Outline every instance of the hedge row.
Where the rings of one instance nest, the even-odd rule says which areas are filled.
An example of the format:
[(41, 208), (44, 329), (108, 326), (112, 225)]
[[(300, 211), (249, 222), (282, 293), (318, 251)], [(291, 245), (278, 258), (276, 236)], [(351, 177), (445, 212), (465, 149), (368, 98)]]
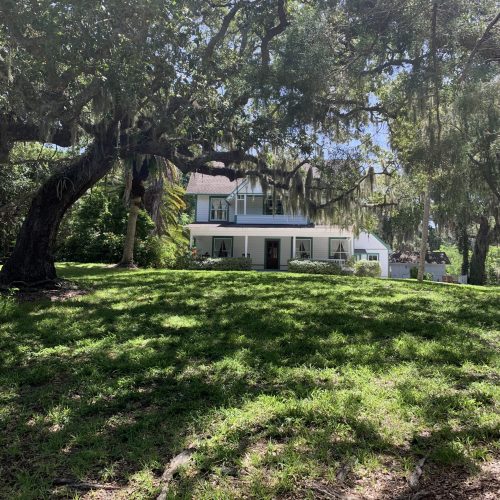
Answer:
[(358, 261), (354, 264), (354, 269), (349, 267), (341, 268), (336, 262), (308, 260), (290, 260), (288, 263), (288, 271), (290, 272), (312, 274), (339, 275), (352, 275), (368, 277), (380, 277), (381, 273), (381, 269), (379, 263), (374, 261), (368, 261), (364, 260)]
[(252, 264), (251, 258), (239, 257), (226, 257), (224, 258), (217, 258), (195, 259), (191, 260), (187, 264), (186, 268), (196, 270), (238, 270), (242, 271), (251, 270)]
[(297, 273), (316, 274), (339, 275), (344, 274), (342, 269), (337, 263), (325, 261), (305, 260), (289, 260), (288, 263), (288, 271)]

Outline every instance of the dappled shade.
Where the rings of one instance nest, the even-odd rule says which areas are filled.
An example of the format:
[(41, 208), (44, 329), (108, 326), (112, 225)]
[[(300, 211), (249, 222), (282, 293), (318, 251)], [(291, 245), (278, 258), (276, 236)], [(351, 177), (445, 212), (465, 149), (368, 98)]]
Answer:
[(348, 464), (351, 478), (374, 472), (389, 463), (403, 483), (406, 469), (426, 454), (436, 467), (458, 464), (471, 468), (490, 455), (496, 430), (494, 346), (499, 320), (498, 294), (493, 290), (365, 279), (248, 272), (117, 271), (98, 266), (62, 266), (61, 273), (94, 290), (83, 297), (62, 302), (24, 303), (2, 300), (0, 310), (1, 394), (2, 400), (0, 450), (3, 480), (0, 497), (50, 497), (55, 477), (67, 477), (113, 483), (149, 498), (156, 492), (155, 481), (172, 456), (190, 445), (196, 446), (195, 462), (173, 482), (175, 495), (216, 495), (266, 497), (306, 489), (309, 479), (335, 483), (335, 473)]

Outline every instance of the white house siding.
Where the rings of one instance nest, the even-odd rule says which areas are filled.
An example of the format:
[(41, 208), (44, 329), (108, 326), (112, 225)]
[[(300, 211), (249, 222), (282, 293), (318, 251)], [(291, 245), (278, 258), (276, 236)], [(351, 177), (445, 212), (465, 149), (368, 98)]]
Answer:
[(312, 259), (317, 260), (325, 260), (329, 258), (329, 238), (313, 238), (312, 247)]
[[(364, 232), (361, 232), (358, 236), (354, 238), (354, 249), (359, 249), (366, 250), (367, 254), (373, 253), (379, 255), (379, 261), (381, 268), (381, 276), (385, 278), (389, 277), (389, 251), (385, 244), (384, 244), (372, 234)], [(365, 253), (360, 258), (366, 258)]]
[[(209, 201), (211, 197), (226, 197), (226, 195), (205, 195), (197, 195), (196, 208), (196, 221), (201, 222), (208, 222), (210, 214), (209, 215), (210, 208)], [(234, 208), (234, 203), (230, 203), (228, 209), (228, 222), (234, 222), (234, 216), (235, 212)]]
[[(343, 236), (338, 236), (334, 233), (332, 233), (332, 236), (327, 237), (313, 238), (313, 245), (312, 260), (326, 260), (330, 258), (330, 251), (329, 247), (331, 238), (344, 238)], [(349, 255), (352, 255), (353, 251), (352, 246), (352, 238), (345, 238), (345, 245), (344, 246)], [(298, 235), (297, 238), (301, 238)]]
[[(265, 268), (265, 240), (267, 239), (280, 240), (280, 270), (287, 270), (287, 264), (291, 254), (291, 237), (278, 237), (268, 236), (264, 237), (252, 236), (248, 238), (248, 252), (252, 261), (252, 266), (254, 269), (261, 270)], [(241, 257), (244, 253), (244, 237), (235, 237), (233, 245), (238, 253), (234, 252), (234, 256)]]
[(229, 222), (234, 222), (235, 220), (235, 208), (234, 203), (230, 203), (228, 209), (228, 218)]
[(312, 259), (319, 260), (327, 260), (329, 256), (329, 238), (346, 238), (347, 248), (350, 255), (356, 249), (365, 250), (369, 253), (378, 253), (383, 277), (387, 277), (389, 273), (388, 264), (388, 248), (371, 234), (363, 233), (354, 239), (345, 231), (326, 226), (306, 227), (279, 227), (265, 226), (261, 227), (236, 225), (232, 226), (223, 226), (216, 224), (192, 224), (190, 228), (195, 239), (198, 254), (203, 255), (207, 253), (211, 256), (212, 250), (212, 236), (233, 237), (233, 257), (241, 257), (244, 252), (245, 233), (248, 235), (248, 250), (255, 269), (263, 269), (265, 264), (265, 239), (280, 239), (280, 269), (286, 269), (288, 260), (292, 257), (292, 234), (297, 238), (313, 238), (313, 250)]
[[(406, 279), (410, 278), (410, 270), (419, 266), (413, 263), (390, 263), (390, 274), (391, 278), (402, 279)], [(433, 277), (433, 281), (442, 281), (442, 277), (446, 274), (446, 264), (433, 264), (425, 263), (425, 273), (431, 273)]]
[(196, 249), (198, 255), (205, 255), (207, 252), (211, 257), (212, 251), (212, 237), (210, 236), (196, 236), (194, 240), (194, 242)]
[[(197, 195), (196, 210), (196, 222), (209, 222), (209, 203), (210, 197), (226, 197), (226, 195)], [(247, 215), (263, 215), (263, 196), (247, 196)], [(235, 218), (235, 201), (234, 199), (230, 201), (228, 209), (228, 222), (234, 222)]]
[[(248, 238), (248, 252), (252, 260), (252, 264), (254, 269), (264, 269), (265, 263), (265, 239), (271, 239), (280, 240), (280, 269), (283, 270), (287, 269), (287, 264), (291, 254), (291, 237), (259, 237), (253, 236)], [(195, 242), (198, 255), (202, 256), (206, 254), (212, 255), (212, 236), (195, 236)], [(240, 257), (244, 255), (245, 241), (245, 236), (235, 236), (233, 239), (233, 257)]]
[[(288, 261), (292, 256), (292, 237), (288, 236), (279, 236), (267, 235), (262, 237), (256, 236), (248, 236), (248, 252), (252, 260), (252, 264), (255, 269), (264, 269), (265, 265), (265, 239), (271, 239), (280, 240), (280, 270), (287, 270)], [(313, 252), (312, 259), (325, 260), (329, 259), (329, 238), (313, 238)], [(196, 236), (195, 241), (198, 255), (212, 254), (212, 236)], [(233, 236), (233, 257), (239, 257), (243, 256), (245, 247), (244, 242), (246, 237), (242, 236)]]
[(196, 221), (209, 221), (209, 195), (197, 195), (196, 208)]

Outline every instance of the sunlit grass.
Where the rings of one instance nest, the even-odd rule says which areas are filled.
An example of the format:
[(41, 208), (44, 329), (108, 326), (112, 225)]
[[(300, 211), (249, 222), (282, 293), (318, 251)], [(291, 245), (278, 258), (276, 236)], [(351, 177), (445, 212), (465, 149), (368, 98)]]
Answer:
[(310, 478), (335, 483), (337, 470), (347, 464), (354, 475), (369, 474), (384, 467), (389, 456), (398, 474), (406, 474), (423, 455), (438, 466), (464, 465), (470, 468), (498, 453), (499, 397), (498, 345), (500, 314), (499, 289), (353, 278), (266, 273), (117, 270), (95, 265), (60, 265), (61, 274), (89, 289), (89, 294), (62, 302), (16, 303), (14, 299), (0, 298), (0, 457), (0, 498), (41, 498), (53, 496), (53, 478), (64, 477), (123, 485), (138, 498), (153, 498), (158, 491), (158, 477), (171, 456), (190, 445), (196, 446), (195, 460), (176, 479), (171, 490), (172, 498), (274, 497), (291, 492)]

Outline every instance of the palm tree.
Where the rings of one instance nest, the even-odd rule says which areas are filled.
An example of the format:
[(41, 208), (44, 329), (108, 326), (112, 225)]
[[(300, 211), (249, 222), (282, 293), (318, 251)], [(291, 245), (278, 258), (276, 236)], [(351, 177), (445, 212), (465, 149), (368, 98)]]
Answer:
[[(123, 248), (123, 252), (119, 267), (135, 267), (134, 260), (134, 252), (137, 218), (141, 208), (145, 208), (155, 224), (153, 234), (159, 237), (165, 237), (172, 240), (186, 239), (179, 224), (179, 215), (186, 207), (184, 200), (184, 190), (181, 184), (180, 172), (172, 163), (165, 159), (153, 156), (146, 156), (141, 158), (138, 154), (126, 167), (126, 185), (124, 197), (126, 202), (129, 206), (129, 212), (126, 235)], [(149, 180), (148, 187), (144, 185)]]

